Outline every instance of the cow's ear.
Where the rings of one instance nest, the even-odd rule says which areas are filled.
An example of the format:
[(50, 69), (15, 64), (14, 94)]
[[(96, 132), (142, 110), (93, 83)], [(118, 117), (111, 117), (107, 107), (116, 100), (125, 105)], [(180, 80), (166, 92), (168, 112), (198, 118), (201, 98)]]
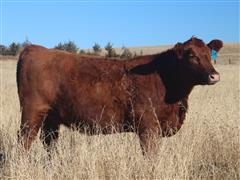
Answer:
[(220, 50), (223, 46), (223, 42), (221, 40), (215, 39), (211, 41), (206, 45), (212, 50), (216, 50), (218, 53)]
[(176, 54), (179, 59), (182, 59), (184, 55), (184, 45), (183, 44), (178, 42), (174, 47), (173, 49), (176, 53)]

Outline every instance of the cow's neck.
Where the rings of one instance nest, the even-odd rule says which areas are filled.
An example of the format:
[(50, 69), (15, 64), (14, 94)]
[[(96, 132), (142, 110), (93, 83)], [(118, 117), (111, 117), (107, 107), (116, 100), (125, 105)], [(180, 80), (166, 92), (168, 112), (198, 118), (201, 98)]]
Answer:
[(130, 69), (130, 73), (135, 74), (146, 75), (151, 74), (157, 72), (161, 78), (166, 89), (165, 101), (170, 104), (175, 103), (184, 99), (187, 99), (193, 87), (192, 83), (186, 78), (190, 78), (185, 74), (184, 70), (181, 70), (180, 65), (180, 61), (177, 57), (176, 53), (172, 50), (169, 50), (162, 53), (156, 55), (148, 56), (145, 61), (147, 61), (146, 62), (142, 64), (142, 63)]
[(180, 60), (177, 57), (173, 50), (169, 50), (167, 51), (157, 55), (154, 59), (152, 63), (153, 63), (165, 86), (166, 90), (165, 101), (168, 103), (174, 103), (180, 101), (185, 98), (189, 98), (188, 97), (193, 87), (193, 84), (187, 79), (188, 77), (186, 76), (184, 71), (180, 68), (179, 64)]
[(174, 103), (180, 101), (185, 98), (189, 98), (188, 97), (190, 93), (193, 88), (194, 87), (184, 82), (184, 80), (181, 80), (179, 75), (177, 81), (174, 81), (174, 80), (166, 85), (165, 83), (166, 90), (165, 101), (168, 103)]

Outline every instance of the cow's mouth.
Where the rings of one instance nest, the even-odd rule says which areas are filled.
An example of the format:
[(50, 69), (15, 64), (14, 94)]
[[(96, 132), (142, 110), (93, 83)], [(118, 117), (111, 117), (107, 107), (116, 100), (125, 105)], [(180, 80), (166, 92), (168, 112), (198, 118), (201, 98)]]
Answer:
[(208, 83), (206, 84), (210, 85), (213, 85), (217, 83), (219, 80), (220, 82), (220, 75), (217, 73), (213, 73), (215, 74), (210, 74), (208, 77)]

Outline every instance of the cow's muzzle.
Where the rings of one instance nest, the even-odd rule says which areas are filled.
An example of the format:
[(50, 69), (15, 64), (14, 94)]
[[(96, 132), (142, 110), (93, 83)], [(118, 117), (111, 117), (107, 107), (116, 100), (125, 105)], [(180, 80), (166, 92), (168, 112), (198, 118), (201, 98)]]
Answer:
[(208, 84), (211, 85), (215, 84), (216, 83), (220, 80), (220, 76), (219, 73), (213, 73), (209, 75), (208, 78)]

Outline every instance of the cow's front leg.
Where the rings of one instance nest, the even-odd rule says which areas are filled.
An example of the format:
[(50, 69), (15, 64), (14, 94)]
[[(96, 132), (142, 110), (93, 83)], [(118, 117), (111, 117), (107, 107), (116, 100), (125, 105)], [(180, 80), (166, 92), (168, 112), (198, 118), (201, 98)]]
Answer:
[(160, 125), (158, 120), (156, 116), (152, 113), (148, 113), (146, 114), (145, 114), (140, 122), (138, 130), (138, 134), (140, 139), (140, 143), (143, 155), (152, 156), (154, 156), (157, 152), (157, 141), (160, 135)]
[(155, 155), (156, 153), (157, 155), (157, 140), (159, 136), (159, 132), (155, 130), (149, 129), (145, 129), (145, 130), (139, 133), (140, 143), (143, 155), (145, 155), (150, 156), (150, 157)]

